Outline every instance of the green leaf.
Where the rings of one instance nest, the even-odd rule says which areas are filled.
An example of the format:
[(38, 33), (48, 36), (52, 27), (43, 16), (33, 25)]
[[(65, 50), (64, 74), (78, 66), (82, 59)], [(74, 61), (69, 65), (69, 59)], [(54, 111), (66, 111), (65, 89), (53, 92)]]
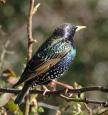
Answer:
[(12, 95), (13, 94), (4, 93), (6, 94), (2, 94), (0, 97), (0, 107), (1, 107), (7, 104), (10, 99)]
[(42, 107), (38, 107), (37, 110), (38, 113), (40, 113), (44, 112), (44, 109)]
[(10, 111), (15, 112), (17, 112), (15, 113), (19, 115), (23, 115), (23, 114), (20, 110), (18, 105), (15, 104), (13, 100), (10, 100), (6, 105), (6, 109), (7, 107)]

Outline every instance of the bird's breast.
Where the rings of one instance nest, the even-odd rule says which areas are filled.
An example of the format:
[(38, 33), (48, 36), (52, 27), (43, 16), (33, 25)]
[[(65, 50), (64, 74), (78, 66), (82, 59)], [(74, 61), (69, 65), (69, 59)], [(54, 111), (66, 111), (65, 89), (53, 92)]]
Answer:
[(70, 66), (76, 55), (76, 48), (75, 50), (72, 46), (71, 49), (69, 53), (59, 62), (58, 66), (61, 66), (59, 67), (64, 68), (64, 70), (68, 68)]

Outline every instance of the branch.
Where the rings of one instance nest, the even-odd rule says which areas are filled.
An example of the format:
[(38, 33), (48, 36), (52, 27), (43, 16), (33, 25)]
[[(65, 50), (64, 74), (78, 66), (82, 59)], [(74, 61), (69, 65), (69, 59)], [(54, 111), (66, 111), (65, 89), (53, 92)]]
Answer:
[[(32, 55), (32, 51), (33, 43), (37, 41), (33, 39), (32, 34), (32, 20), (34, 13), (36, 13), (37, 10), (40, 4), (37, 4), (35, 7), (35, 0), (29, 0), (29, 6), (30, 4), (29, 9), (28, 20), (27, 27), (28, 41), (28, 47), (27, 60), (28, 61), (31, 59)], [(26, 102), (25, 100), (26, 104), (25, 111), (25, 115), (28, 115), (29, 114), (29, 110), (30, 106), (29, 99), (30, 98), (28, 94), (26, 97)]]
[(33, 39), (32, 32), (32, 20), (33, 16), (36, 12), (39, 6), (40, 6), (39, 2), (35, 7), (34, 3), (35, 4), (34, 0), (29, 0), (30, 2), (29, 12), (28, 19), (27, 29), (28, 37), (28, 53), (26, 54), (28, 54), (27, 58), (28, 62), (31, 58), (32, 56), (32, 47), (33, 43), (37, 42), (37, 41)]
[(88, 105), (89, 104), (84, 103), (85, 107), (88, 112), (88, 115), (93, 115), (93, 111), (92, 110)]
[(106, 107), (106, 106), (108, 103), (108, 102), (104, 101), (99, 101), (91, 100), (86, 98), (84, 99), (80, 99), (70, 98), (63, 95), (60, 95), (61, 98), (67, 101), (82, 102), (87, 104), (91, 103), (92, 104), (98, 104), (103, 106)]
[[(108, 93), (108, 88), (107, 87), (99, 86), (89, 86), (91, 87), (86, 87), (75, 89), (68, 89), (68, 93), (80, 93), (80, 94), (85, 92), (98, 91), (106, 93)], [(12, 93), (17, 94), (22, 90), (10, 88), (0, 88), (0, 92), (5, 93)], [(65, 88), (63, 89), (62, 89), (54, 91), (48, 91), (47, 90), (46, 95), (55, 94), (55, 95), (58, 94), (64, 94), (66, 90)], [(44, 92), (44, 90), (37, 90), (33, 89), (35, 90), (30, 90), (30, 94), (43, 94)]]
[[(65, 95), (62, 95), (66, 93), (66, 90), (65, 88), (63, 89), (62, 89), (54, 91), (48, 91), (47, 90), (46, 95), (57, 95), (64, 99), (68, 101), (80, 102), (89, 103), (100, 104), (104, 106), (104, 107), (108, 106), (108, 102), (106, 101), (107, 102), (103, 101), (99, 101), (89, 100), (85, 98), (86, 99), (75, 99), (64, 96)], [(80, 94), (85, 92), (98, 91), (106, 93), (108, 93), (108, 88), (107, 87), (97, 86), (90, 86), (92, 87), (87, 87), (75, 89), (68, 89), (68, 92), (67, 93), (77, 93)], [(21, 90), (9, 88), (0, 88), (0, 92), (7, 93), (11, 93), (18, 94)], [(30, 90), (30, 92), (28, 93), (33, 94), (43, 94), (44, 92), (44, 90)]]
[(4, 45), (3, 47), (2, 45), (2, 51), (0, 55), (0, 71), (2, 71), (4, 64), (6, 54), (14, 54), (14, 52), (9, 50), (8, 51), (8, 47), (10, 43), (10, 41), (8, 39)]
[(98, 114), (96, 115), (107, 115), (108, 109), (105, 109), (105, 110)]

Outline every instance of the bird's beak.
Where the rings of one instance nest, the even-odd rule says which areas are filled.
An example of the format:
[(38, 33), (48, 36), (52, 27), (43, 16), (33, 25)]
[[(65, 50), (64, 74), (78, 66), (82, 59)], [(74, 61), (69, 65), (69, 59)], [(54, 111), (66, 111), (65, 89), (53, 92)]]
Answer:
[(76, 31), (78, 31), (82, 29), (86, 28), (86, 26), (75, 26), (77, 27)]

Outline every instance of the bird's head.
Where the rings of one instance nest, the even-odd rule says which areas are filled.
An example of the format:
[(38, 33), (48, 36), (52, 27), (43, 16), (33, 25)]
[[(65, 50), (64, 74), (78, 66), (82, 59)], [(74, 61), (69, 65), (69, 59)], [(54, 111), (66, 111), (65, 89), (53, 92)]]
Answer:
[(86, 28), (86, 26), (76, 26), (70, 23), (66, 23), (62, 25), (55, 29), (54, 33), (52, 34), (58, 37), (59, 35), (59, 37), (63, 37), (65, 39), (73, 39), (75, 32), (76, 32), (82, 29)]

